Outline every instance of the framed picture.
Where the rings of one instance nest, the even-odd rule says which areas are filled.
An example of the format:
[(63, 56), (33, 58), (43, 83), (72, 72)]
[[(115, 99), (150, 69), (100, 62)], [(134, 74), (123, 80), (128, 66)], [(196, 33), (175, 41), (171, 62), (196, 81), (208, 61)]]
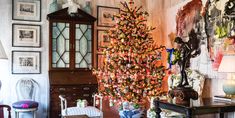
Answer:
[(34, 21), (39, 21), (37, 22), (41, 21), (41, 0), (12, 0), (12, 18), (13, 20), (17, 20)]
[(98, 68), (102, 68), (104, 65), (104, 58), (105, 60), (104, 56), (106, 55), (101, 54), (97, 54), (97, 66)]
[(20, 24), (13, 24), (12, 27), (13, 32), (12, 30), (13, 35), (12, 44), (13, 47), (40, 47), (41, 45), (41, 39), (40, 41), (41, 37), (40, 33), (41, 31), (41, 26), (39, 25)]
[(115, 21), (117, 19), (113, 16), (119, 14), (120, 10), (121, 9), (113, 7), (101, 6), (97, 6), (97, 16), (98, 14), (97, 18), (98, 18), (97, 26), (111, 27), (115, 25)]
[(40, 63), (41, 57), (41, 53), (38, 51), (12, 51), (12, 74), (40, 74), (41, 72), (41, 61)]
[(97, 33), (97, 47), (98, 49), (105, 46), (108, 46), (110, 42), (110, 38), (109, 38), (107, 33), (105, 32), (108, 30), (99, 30), (98, 28)]

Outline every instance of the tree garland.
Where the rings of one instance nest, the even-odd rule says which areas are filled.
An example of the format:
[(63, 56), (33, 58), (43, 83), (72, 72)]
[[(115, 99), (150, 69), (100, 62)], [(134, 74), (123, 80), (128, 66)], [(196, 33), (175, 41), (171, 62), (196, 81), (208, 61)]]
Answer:
[[(171, 48), (173, 49), (167, 49), (167, 58), (169, 65), (168, 69), (171, 69), (172, 65), (176, 64), (179, 60), (180, 58), (180, 53), (178, 49)], [(172, 59), (173, 57), (173, 61)]]

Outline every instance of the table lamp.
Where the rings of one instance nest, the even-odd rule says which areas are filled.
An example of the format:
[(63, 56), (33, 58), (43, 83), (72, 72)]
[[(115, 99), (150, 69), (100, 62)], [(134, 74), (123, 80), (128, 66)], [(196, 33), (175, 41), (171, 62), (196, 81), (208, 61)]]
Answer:
[(235, 54), (228, 54), (224, 55), (221, 62), (219, 67), (218, 72), (223, 72), (227, 73), (227, 78), (223, 85), (223, 91), (225, 92), (226, 96), (233, 97), (235, 97), (235, 75), (232, 73), (235, 73)]
[[(1, 42), (1, 39), (0, 41), (0, 59), (7, 59), (7, 56)], [(0, 88), (1, 90), (1, 86), (2, 84), (0, 80), (0, 82)]]

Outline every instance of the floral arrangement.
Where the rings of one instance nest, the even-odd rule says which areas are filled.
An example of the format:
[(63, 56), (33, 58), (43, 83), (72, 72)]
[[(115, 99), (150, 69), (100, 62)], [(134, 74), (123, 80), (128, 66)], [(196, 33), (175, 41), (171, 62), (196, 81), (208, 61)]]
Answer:
[(83, 99), (78, 99), (77, 102), (77, 107), (82, 107), (83, 108), (87, 106), (88, 104), (87, 100)]

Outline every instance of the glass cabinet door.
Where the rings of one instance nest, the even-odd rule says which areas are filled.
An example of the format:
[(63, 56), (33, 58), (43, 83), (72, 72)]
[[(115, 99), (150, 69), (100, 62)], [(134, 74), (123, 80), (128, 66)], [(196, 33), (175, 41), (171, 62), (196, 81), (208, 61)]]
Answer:
[(75, 31), (75, 62), (75, 68), (87, 68), (91, 67), (92, 63), (92, 34), (91, 25), (83, 24), (76, 24)]
[(52, 32), (52, 67), (55, 68), (69, 68), (70, 66), (70, 54), (69, 56), (70, 50), (70, 41), (69, 30), (70, 26), (69, 23), (65, 23), (57, 22), (55, 23), (53, 23)]

